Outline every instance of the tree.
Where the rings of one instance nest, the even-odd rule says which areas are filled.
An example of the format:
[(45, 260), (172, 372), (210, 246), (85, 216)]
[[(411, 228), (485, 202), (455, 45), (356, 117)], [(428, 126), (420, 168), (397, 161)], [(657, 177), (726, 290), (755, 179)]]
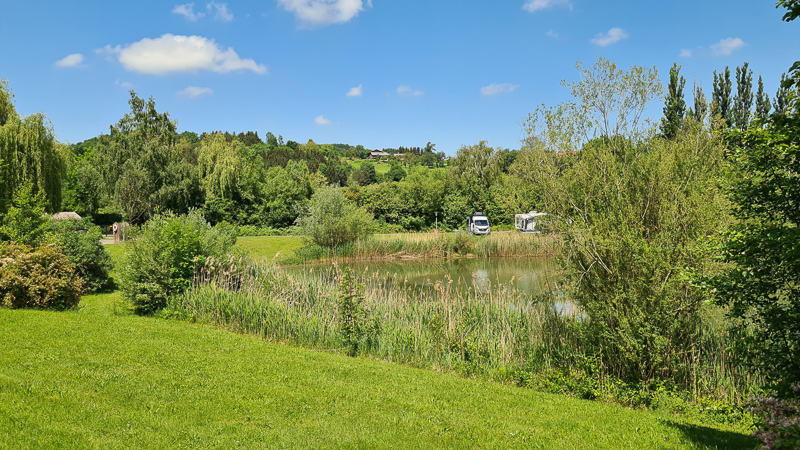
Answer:
[(6, 215), (0, 215), (0, 241), (5, 240), (28, 246), (38, 246), (47, 231), (48, 219), (44, 214), (45, 208), (45, 197), (42, 191), (34, 192), (32, 183), (28, 182), (18, 188), (14, 194), (13, 200)]
[(748, 69), (749, 64), (745, 62), (742, 67), (736, 67), (737, 93), (733, 100), (732, 115), (732, 122), (734, 126), (740, 130), (746, 130), (750, 125), (751, 111), (754, 99), (752, 89), (752, 71)]
[(265, 142), (268, 146), (273, 147), (277, 147), (278, 145), (278, 140), (273, 133), (269, 132), (267, 132), (265, 138)]
[(648, 102), (662, 94), (662, 87), (658, 79), (658, 70), (654, 67), (650, 69), (632, 65), (628, 71), (618, 69), (616, 64), (600, 57), (590, 68), (584, 67), (580, 62), (575, 65), (580, 74), (580, 81), (572, 82), (562, 81), (562, 85), (570, 89), (573, 97), (577, 99), (582, 109), (581, 115), (591, 123), (591, 128), (598, 134), (609, 138), (624, 135), (637, 139), (641, 119)]
[(287, 227), (293, 224), (306, 207), (312, 192), (311, 178), (309, 170), (305, 162), (292, 160), (287, 164), (286, 168), (278, 167), (271, 167), (266, 173), (263, 190), (262, 215), (270, 226), (277, 227)]
[(790, 108), (790, 95), (791, 91), (790, 84), (790, 80), (784, 72), (781, 77), (780, 84), (773, 101), (773, 108), (776, 114), (786, 114)]
[(363, 186), (376, 183), (377, 181), (377, 174), (375, 169), (375, 165), (370, 162), (365, 162), (361, 164), (360, 168), (352, 173), (353, 181), (355, 181), (358, 185)]
[(500, 173), (496, 156), (498, 150), (489, 146), (487, 141), (481, 141), (476, 145), (464, 146), (459, 149), (453, 163), (451, 171), (456, 190), (468, 199), (468, 208), (477, 211), (483, 211), (488, 210), (491, 202), (490, 189), (498, 178)]
[(764, 89), (763, 81), (761, 76), (759, 76), (758, 83), (758, 89), (755, 100), (756, 100), (755, 114), (758, 119), (762, 121), (766, 120), (769, 114), (771, 107), (770, 100), (768, 95)]
[(683, 91), (685, 83), (685, 79), (679, 75), (680, 67), (675, 62), (670, 70), (670, 79), (668, 87), (668, 92), (665, 101), (665, 105), (663, 109), (664, 116), (661, 121), (661, 132), (664, 137), (668, 139), (673, 139), (681, 128), (684, 118), (686, 110), (686, 104), (684, 98)]
[(146, 101), (138, 97), (134, 91), (130, 91), (129, 105), (131, 110), (115, 125), (110, 126), (110, 144), (104, 151), (103, 177), (105, 186), (114, 186), (116, 204), (126, 215), (126, 219), (135, 222), (140, 222), (152, 217), (159, 211), (167, 209), (172, 196), (180, 193), (171, 176), (176, 171), (168, 169), (177, 163), (177, 153), (174, 151), (177, 139), (175, 122), (170, 119), (168, 113), (158, 113), (153, 97)]
[(407, 173), (399, 162), (392, 162), (390, 169), (385, 176), (387, 180), (392, 181), (400, 181), (406, 177)]
[(345, 244), (367, 236), (372, 233), (374, 226), (374, 220), (371, 214), (362, 209), (355, 206), (347, 201), (339, 188), (333, 187), (327, 187), (319, 190), (313, 194), (307, 214), (298, 219), (298, 224), (312, 243), (335, 250), (335, 249)]
[[(511, 171), (538, 194), (539, 208), (556, 218), (552, 222), (563, 234), (561, 257), (570, 280), (569, 295), (589, 317), (584, 323), (589, 350), (601, 360), (606, 373), (628, 381), (670, 380), (689, 387), (692, 381), (691, 361), (698, 353), (696, 334), (706, 298), (702, 290), (691, 285), (689, 275), (695, 272), (707, 273), (711, 262), (704, 250), (705, 241), (726, 223), (727, 217), (721, 213), (722, 196), (716, 186), (724, 171), (722, 143), (700, 123), (688, 118), (673, 140), (657, 139), (646, 129), (608, 136), (600, 129), (585, 126), (584, 110), (597, 107), (594, 97), (602, 94), (609, 72), (602, 72), (578, 82), (584, 84), (576, 101), (550, 108), (541, 108), (525, 123), (528, 136)], [(617, 88), (621, 92), (658, 92), (657, 86), (644, 86), (659, 80), (644, 76), (638, 79), (623, 78)], [(646, 109), (648, 97), (637, 96), (631, 110)]]
[(59, 150), (60, 145), (56, 142), (51, 123), (44, 114), (35, 114), (22, 118), (17, 113), (12, 101), (14, 97), (6, 79), (1, 79), (0, 84), (0, 181), (0, 213), (5, 212), (15, 192), (30, 182), (34, 194), (40, 191), (44, 193), (46, 211), (53, 212), (60, 210), (62, 199), (62, 188), (65, 166), (63, 155)]
[(789, 385), (800, 382), (800, 206), (800, 185), (796, 181), (800, 175), (800, 118), (775, 115), (765, 129), (750, 130), (736, 135), (741, 144), (733, 151), (733, 159), (743, 175), (731, 186), (730, 195), (735, 206), (734, 212), (741, 220), (725, 243), (723, 257), (726, 262), (734, 263), (735, 267), (716, 282), (719, 302), (731, 305), (730, 315), (754, 332), (751, 348), (752, 362), (764, 370), (772, 382), (778, 383), (783, 394), (787, 394)]
[(698, 86), (696, 83), (693, 87), (693, 108), (689, 110), (689, 115), (694, 118), (694, 120), (700, 123), (705, 122), (708, 110), (708, 101), (702, 89), (702, 86)]
[[(794, 111), (791, 102), (799, 86), (793, 92), (781, 91), (776, 96), (776, 111), (764, 129), (754, 129), (734, 134), (731, 140), (737, 144), (731, 155), (740, 173), (730, 187), (729, 194), (739, 221), (723, 244), (722, 260), (735, 266), (714, 280), (718, 302), (730, 306), (730, 314), (751, 336), (748, 355), (751, 363), (762, 369), (780, 396), (798, 396), (790, 387), (800, 382), (800, 185), (797, 181), (800, 176), (800, 111)], [(795, 0), (781, 0), (778, 5), (789, 9), (783, 20), (792, 20), (800, 15), (800, 4)], [(792, 88), (790, 78), (783, 77), (781, 90)]]
[(724, 73), (718, 75), (715, 70), (713, 75), (714, 79), (713, 83), (712, 102), (712, 114), (715, 119), (720, 119), (724, 121), (725, 126), (729, 127), (732, 125), (731, 102), (732, 83), (730, 77), (730, 69), (726, 66)]

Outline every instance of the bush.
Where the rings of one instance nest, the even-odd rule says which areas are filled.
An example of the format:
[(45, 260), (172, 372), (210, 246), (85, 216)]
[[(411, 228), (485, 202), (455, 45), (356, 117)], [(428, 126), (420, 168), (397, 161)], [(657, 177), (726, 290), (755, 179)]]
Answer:
[[(795, 449), (800, 448), (800, 403), (797, 399), (791, 400), (783, 400), (772, 397), (759, 397), (754, 400), (755, 405), (749, 409), (758, 417), (758, 430), (753, 434), (763, 442), (762, 449)], [(792, 386), (795, 396), (800, 392), (800, 383)]]
[(77, 306), (81, 298), (83, 281), (66, 255), (55, 245), (47, 245), (35, 250), (31, 247), (12, 243), (2, 243), (0, 247), (0, 304), (14, 308), (32, 307), (61, 310)]
[(60, 246), (63, 252), (74, 265), (76, 273), (83, 279), (83, 293), (94, 293), (107, 285), (110, 279), (109, 272), (113, 267), (112, 259), (100, 242), (102, 233), (99, 227), (95, 226), (87, 220), (66, 220), (62, 221), (50, 221), (50, 240)]
[(298, 223), (304, 230), (305, 234), (315, 244), (325, 247), (335, 249), (342, 245), (368, 236), (375, 227), (373, 218), (371, 214), (348, 203), (340, 189), (335, 187), (327, 187), (319, 190), (313, 195), (308, 214), (298, 219)]
[(129, 237), (120, 269), (122, 294), (131, 304), (137, 314), (151, 314), (163, 308), (170, 297), (183, 291), (189, 287), (196, 270), (204, 266), (210, 257), (221, 261), (236, 240), (235, 231), (232, 227), (213, 227), (196, 211), (183, 216), (167, 215), (158, 215), (142, 226), (133, 228), (128, 232)]

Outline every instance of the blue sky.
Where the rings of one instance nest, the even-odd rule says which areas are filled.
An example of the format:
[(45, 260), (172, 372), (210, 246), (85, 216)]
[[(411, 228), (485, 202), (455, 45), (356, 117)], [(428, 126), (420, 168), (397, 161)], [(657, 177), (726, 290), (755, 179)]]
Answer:
[[(8, 78), (20, 114), (46, 113), (60, 141), (76, 143), (105, 132), (128, 111), (128, 90), (155, 99), (158, 111), (168, 111), (181, 131), (257, 131), (263, 139), (267, 131), (300, 142), (361, 144), (370, 149), (433, 144), (452, 156), (460, 147), (487, 140), (492, 147), (519, 148), (523, 121), (539, 104), (555, 105), (570, 98), (559, 81), (577, 79), (576, 61), (589, 65), (601, 56), (623, 66), (656, 66), (664, 84), (673, 61), (681, 65), (689, 88), (695, 79), (710, 97), (713, 71), (749, 62), (755, 79), (762, 75), (768, 92), (773, 97), (781, 74), (800, 56), (800, 21), (783, 23), (773, 0), (668, 1), (512, 0), (487, 1), (467, 0), (299, 0), (160, 2), (0, 0), (0, 78)], [(661, 102), (648, 109), (653, 117), (661, 117)]]

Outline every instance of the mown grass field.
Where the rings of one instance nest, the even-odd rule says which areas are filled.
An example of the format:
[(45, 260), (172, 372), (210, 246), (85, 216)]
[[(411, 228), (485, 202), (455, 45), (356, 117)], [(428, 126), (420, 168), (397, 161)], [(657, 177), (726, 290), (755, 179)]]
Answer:
[(272, 260), (277, 256), (291, 254), (295, 250), (304, 246), (305, 244), (304, 238), (299, 236), (246, 236), (237, 238), (237, 244), (249, 250), (254, 257)]
[(0, 309), (0, 448), (469, 448), (754, 448), (755, 440), (740, 433), (702, 426), (658, 413), (637, 411), (493, 383), (468, 379), (383, 362), (297, 348), (195, 324), (119, 314), (119, 293), (84, 297), (79, 311), (59, 312)]

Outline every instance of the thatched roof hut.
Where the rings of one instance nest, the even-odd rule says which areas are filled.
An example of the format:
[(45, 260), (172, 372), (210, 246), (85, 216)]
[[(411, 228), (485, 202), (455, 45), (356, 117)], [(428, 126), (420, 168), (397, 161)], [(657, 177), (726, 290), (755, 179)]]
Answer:
[(53, 220), (79, 220), (83, 218), (74, 211), (66, 211), (64, 212), (60, 212), (52, 215), (49, 217)]

